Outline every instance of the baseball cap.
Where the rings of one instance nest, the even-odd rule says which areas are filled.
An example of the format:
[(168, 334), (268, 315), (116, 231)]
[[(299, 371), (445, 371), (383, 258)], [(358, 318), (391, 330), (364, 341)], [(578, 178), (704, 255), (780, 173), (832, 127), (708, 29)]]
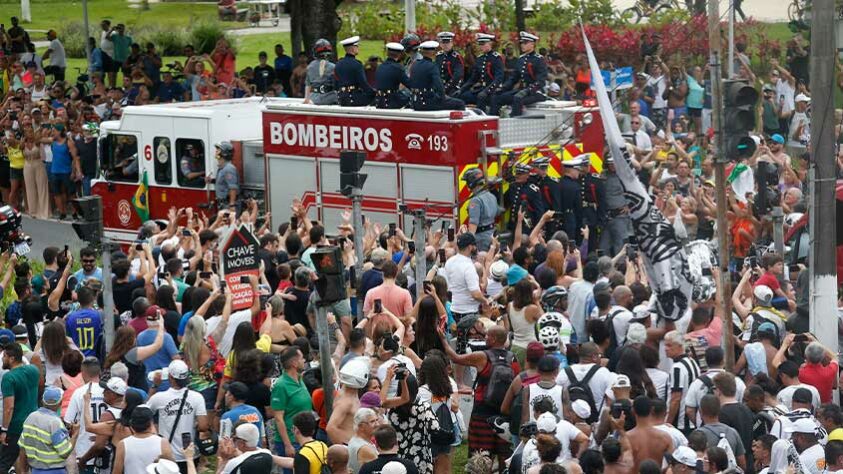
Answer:
[(237, 381), (227, 384), (227, 391), (237, 400), (244, 400), (248, 397), (249, 389), (247, 385), (242, 382)]
[(781, 134), (774, 134), (771, 136), (771, 140), (776, 143), (780, 144), (784, 144), (786, 142)]
[(584, 420), (588, 419), (591, 415), (591, 408), (585, 400), (579, 399), (572, 402), (571, 406), (572, 410), (579, 418)]
[(517, 265), (514, 265), (508, 269), (507, 274), (507, 283), (509, 286), (513, 286), (528, 275), (528, 272), (523, 268)]
[(627, 389), (631, 388), (631, 384), (629, 379), (627, 375), (622, 374), (618, 374), (611, 388), (614, 389)]
[(464, 249), (471, 245), (476, 245), (476, 239), (474, 233), (467, 232), (459, 235), (457, 239), (457, 247), (460, 249)]
[(800, 93), (795, 97), (794, 102), (809, 102), (812, 100), (807, 95)]
[(128, 387), (125, 381), (116, 377), (112, 377), (105, 381), (100, 380), (99, 385), (104, 389), (109, 390), (121, 396), (125, 395)]
[(18, 324), (12, 327), (12, 331), (15, 335), (15, 339), (24, 339), (28, 338), (28, 333), (26, 327), (22, 324)]
[(391, 461), (386, 463), (380, 471), (383, 474), (407, 474), (408, 470), (403, 464), (397, 461)]
[(817, 434), (817, 425), (815, 421), (811, 418), (800, 418), (790, 423), (790, 425), (785, 428), (785, 431), (789, 433), (796, 433)]
[(0, 346), (4, 346), (10, 344), (15, 341), (15, 334), (11, 330), (5, 329), (0, 329)]
[(244, 441), (249, 447), (256, 447), (260, 438), (260, 432), (256, 425), (249, 423), (244, 423), (239, 425), (235, 428), (234, 437)]
[(843, 441), (843, 428), (837, 428), (833, 430), (828, 434), (828, 441)]
[(754, 288), (753, 293), (755, 297), (759, 302), (760, 306), (769, 306), (771, 302), (773, 296), (773, 292), (768, 286), (764, 285), (758, 285)]
[(533, 361), (538, 361), (544, 356), (545, 352), (544, 346), (540, 342), (536, 341), (532, 341), (527, 345), (526, 354), (526, 360)]
[(61, 388), (52, 386), (46, 387), (42, 396), (42, 400), (45, 405), (55, 405), (60, 404), (63, 396), (63, 392)]
[(168, 369), (168, 373), (171, 378), (178, 380), (186, 380), (189, 376), (189, 371), (188, 367), (184, 361), (180, 360), (174, 360), (169, 364)]
[(776, 328), (774, 324), (770, 322), (764, 322), (758, 326), (757, 332), (760, 333), (764, 333), (773, 334), (773, 336), (776, 332)]
[(810, 390), (806, 388), (802, 387), (795, 390), (792, 396), (792, 402), (802, 403), (809, 404), (813, 404), (813, 396)]
[(692, 467), (696, 467), (697, 461), (698, 459), (695, 451), (689, 447), (685, 446), (681, 446), (672, 453), (665, 456), (669, 464), (677, 463)]
[(558, 423), (555, 416), (550, 413), (544, 413), (539, 416), (536, 422), (538, 432), (549, 433), (555, 433)]
[(559, 359), (551, 355), (545, 355), (540, 358), (538, 363), (537, 368), (540, 373), (550, 373), (555, 371), (559, 369), (560, 365)]
[(372, 392), (366, 392), (360, 399), (360, 408), (378, 408), (381, 406), (381, 402), (379, 394)]
[(158, 312), (163, 312), (160, 307), (156, 305), (151, 305), (153, 306), (148, 307), (145, 313), (146, 320), (156, 320), (160, 318), (160, 313)]

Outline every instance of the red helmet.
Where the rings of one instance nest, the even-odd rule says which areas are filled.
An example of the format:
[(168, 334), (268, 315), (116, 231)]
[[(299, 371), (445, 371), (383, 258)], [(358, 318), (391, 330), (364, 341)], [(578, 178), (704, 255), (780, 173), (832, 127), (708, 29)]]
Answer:
[(333, 47), (329, 41), (323, 38), (317, 40), (314, 44), (313, 48), (313, 52), (314, 56), (318, 57), (329, 54), (333, 51)]

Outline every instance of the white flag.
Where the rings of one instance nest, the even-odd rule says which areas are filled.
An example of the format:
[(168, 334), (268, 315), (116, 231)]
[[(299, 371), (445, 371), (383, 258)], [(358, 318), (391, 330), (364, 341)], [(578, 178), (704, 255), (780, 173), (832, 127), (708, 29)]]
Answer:
[(585, 32), (582, 27), (583, 38), (592, 76), (592, 84), (595, 89), (609, 151), (614, 160), (615, 169), (624, 189), (634, 233), (637, 237), (651, 288), (655, 296), (656, 312), (662, 317), (674, 321), (683, 317), (689, 309), (693, 287), (685, 251), (676, 237), (674, 227), (654, 205), (644, 186), (639, 180), (628, 162), (629, 155), (604, 84), (599, 66)]

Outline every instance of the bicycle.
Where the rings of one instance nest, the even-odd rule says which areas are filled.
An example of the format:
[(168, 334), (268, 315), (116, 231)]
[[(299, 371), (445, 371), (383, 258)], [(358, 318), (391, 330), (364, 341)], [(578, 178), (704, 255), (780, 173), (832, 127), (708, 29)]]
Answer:
[(658, 0), (654, 3), (646, 0), (636, 0), (635, 5), (622, 11), (621, 15), (636, 24), (640, 23), (643, 18), (647, 18), (652, 16), (656, 13), (666, 12), (666, 11), (680, 8), (676, 0)]
[(788, 18), (790, 22), (799, 22), (803, 21), (805, 12), (808, 8), (808, 2), (811, 0), (792, 0), (788, 6), (787, 11)]

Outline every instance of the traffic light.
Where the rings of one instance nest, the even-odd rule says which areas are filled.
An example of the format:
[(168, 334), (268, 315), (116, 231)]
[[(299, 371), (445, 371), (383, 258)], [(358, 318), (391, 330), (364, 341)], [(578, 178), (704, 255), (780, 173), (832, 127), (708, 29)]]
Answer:
[(366, 159), (366, 154), (362, 152), (350, 151), (340, 151), (340, 192), (350, 198), (353, 188), (362, 189), (368, 174), (359, 173)]
[(344, 268), (341, 249), (337, 246), (326, 246), (317, 248), (311, 255), (311, 260), (318, 276), (315, 286), (322, 303), (334, 303), (346, 299), (346, 283), (344, 275)]
[(88, 196), (72, 200), (73, 204), (81, 218), (72, 224), (74, 230), (79, 238), (93, 245), (97, 245), (102, 242), (103, 234), (103, 219), (102, 200), (100, 196)]
[(731, 161), (737, 161), (743, 158), (750, 158), (756, 150), (756, 143), (749, 134), (756, 127), (755, 106), (759, 98), (757, 90), (746, 81), (734, 80), (726, 80), (724, 84), (724, 121), (723, 126), (725, 150), (722, 151), (724, 157)]

